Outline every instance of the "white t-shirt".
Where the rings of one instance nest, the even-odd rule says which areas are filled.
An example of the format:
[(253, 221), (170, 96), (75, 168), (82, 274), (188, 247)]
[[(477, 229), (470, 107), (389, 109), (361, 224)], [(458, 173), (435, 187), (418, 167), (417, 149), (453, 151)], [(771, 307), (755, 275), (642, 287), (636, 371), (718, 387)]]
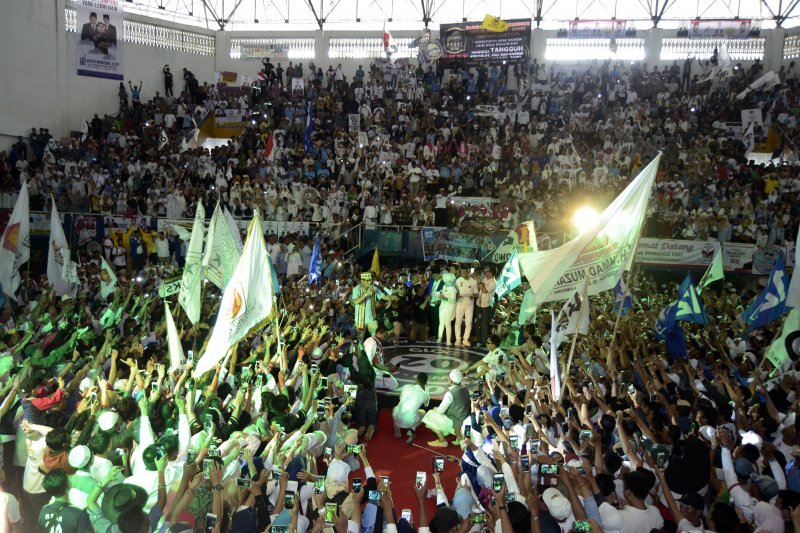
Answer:
[(21, 517), (19, 504), (17, 500), (12, 494), (4, 492), (0, 492), (0, 515), (5, 515), (6, 519), (12, 524), (21, 522)]
[(648, 532), (654, 529), (660, 529), (663, 525), (663, 519), (657, 508), (647, 504), (646, 509), (642, 510), (629, 505), (620, 510), (623, 519), (622, 526), (622, 533), (635, 533)]

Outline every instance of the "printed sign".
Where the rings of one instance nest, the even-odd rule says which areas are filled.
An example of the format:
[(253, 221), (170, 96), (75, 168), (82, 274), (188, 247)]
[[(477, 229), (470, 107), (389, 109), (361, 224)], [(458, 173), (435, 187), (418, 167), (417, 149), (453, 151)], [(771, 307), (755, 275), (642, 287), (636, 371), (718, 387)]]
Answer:
[[(531, 19), (513, 19), (505, 21), (509, 26), (508, 30), (501, 33), (489, 31), (481, 27), (482, 21), (440, 25), (440, 34), (444, 49), (442, 55), (446, 59), (461, 59), (471, 64), (482, 63), (527, 63), (530, 58), (531, 26)], [(434, 54), (428, 46), (427, 54), (431, 60)]]
[(77, 24), (79, 29), (77, 33), (77, 75), (118, 80), (123, 80), (122, 46), (123, 38), (123, 17), (122, 0), (78, 0), (76, 7)]

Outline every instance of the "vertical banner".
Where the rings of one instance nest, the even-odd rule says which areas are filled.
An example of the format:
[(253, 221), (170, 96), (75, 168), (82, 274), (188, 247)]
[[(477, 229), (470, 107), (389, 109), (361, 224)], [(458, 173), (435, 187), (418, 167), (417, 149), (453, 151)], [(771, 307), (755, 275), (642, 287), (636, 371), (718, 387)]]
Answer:
[(122, 45), (123, 17), (122, 0), (78, 0), (77, 5), (78, 40), (77, 47), (77, 75), (118, 80), (123, 80)]

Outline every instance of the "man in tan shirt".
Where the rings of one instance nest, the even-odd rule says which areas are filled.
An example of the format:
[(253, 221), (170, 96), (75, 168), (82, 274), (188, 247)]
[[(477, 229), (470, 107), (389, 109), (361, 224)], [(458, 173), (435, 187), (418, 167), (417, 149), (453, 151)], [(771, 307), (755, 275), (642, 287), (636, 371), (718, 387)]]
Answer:
[[(479, 296), (478, 281), (472, 277), (469, 267), (462, 267), (460, 276), (456, 281), (456, 287), (458, 291), (458, 295), (455, 313), (455, 345), (471, 346), (469, 340), (471, 333), (475, 298)], [(462, 322), (464, 323), (463, 342), (462, 341)]]

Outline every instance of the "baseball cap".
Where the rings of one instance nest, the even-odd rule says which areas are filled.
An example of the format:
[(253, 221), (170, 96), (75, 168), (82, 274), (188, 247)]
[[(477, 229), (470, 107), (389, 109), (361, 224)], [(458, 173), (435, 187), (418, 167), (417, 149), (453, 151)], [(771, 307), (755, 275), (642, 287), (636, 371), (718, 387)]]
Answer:
[(572, 514), (570, 501), (558, 490), (552, 487), (545, 490), (542, 496), (543, 500), (547, 506), (549, 513), (555, 520), (560, 521), (565, 520)]
[(734, 460), (734, 471), (738, 477), (747, 478), (756, 471), (754, 466), (749, 460), (742, 458), (738, 458)]

